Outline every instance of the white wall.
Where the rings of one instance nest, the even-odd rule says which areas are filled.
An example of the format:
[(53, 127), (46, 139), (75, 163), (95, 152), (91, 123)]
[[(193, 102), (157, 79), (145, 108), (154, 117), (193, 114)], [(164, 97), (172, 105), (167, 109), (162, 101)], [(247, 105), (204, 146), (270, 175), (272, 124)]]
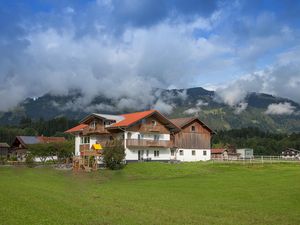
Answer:
[[(209, 149), (177, 149), (176, 154), (176, 159), (182, 161), (186, 162), (197, 161), (206, 161), (211, 159), (211, 150)], [(183, 155), (180, 155), (180, 150), (183, 150)], [(192, 151), (195, 150), (195, 155), (192, 155)], [(206, 155), (204, 155), (204, 151), (206, 151)]]
[(237, 153), (239, 153), (241, 158), (252, 158), (253, 156), (253, 149), (246, 148), (244, 149), (237, 149)]
[(79, 156), (80, 154), (80, 137), (81, 136), (77, 135), (75, 137), (75, 156)]
[[(138, 150), (142, 151), (141, 157), (146, 158), (151, 158), (152, 161), (157, 160), (167, 160), (174, 159), (186, 162), (193, 161), (205, 161), (211, 159), (211, 153), (210, 149), (179, 149), (175, 152), (175, 156), (171, 156), (171, 152), (170, 148), (142, 148), (144, 147), (136, 148), (127, 148), (125, 145), (125, 154), (126, 152), (125, 160), (138, 160)], [(76, 134), (75, 139), (75, 155), (80, 155), (80, 136)], [(101, 142), (104, 137), (98, 136), (90, 136), (90, 147), (98, 141)], [(159, 140), (170, 140), (170, 134), (160, 134)], [(154, 140), (154, 134), (144, 134), (143, 139), (148, 140)], [(138, 135), (141, 132), (131, 132), (131, 139), (138, 139)], [(154, 153), (155, 149), (159, 151), (159, 156), (154, 157)], [(180, 154), (180, 150), (184, 150), (184, 154), (182, 157)], [(127, 139), (128, 132), (125, 132), (125, 139)], [(192, 155), (192, 150), (195, 150), (195, 156)], [(206, 151), (206, 156), (203, 155), (203, 151)], [(148, 157), (146, 154), (148, 149)]]
[[(126, 148), (125, 152), (126, 154), (125, 159), (128, 160), (138, 160), (138, 153), (139, 149), (141, 152), (141, 157), (145, 158), (143, 159), (150, 158), (151, 158), (152, 161), (157, 160), (170, 160), (170, 154), (171, 156), (170, 149), (168, 148), (130, 148), (132, 149)], [(159, 151), (159, 156), (154, 156), (154, 151)], [(147, 149), (148, 151), (148, 157), (147, 154)]]
[(148, 140), (154, 140), (154, 135), (159, 135), (159, 140), (170, 140), (170, 134), (156, 134), (154, 133), (152, 134), (136, 132), (127, 131), (126, 133), (125, 131), (125, 139), (128, 139), (128, 133), (131, 133), (131, 139), (138, 139), (138, 134), (143, 135), (143, 138), (141, 139)]

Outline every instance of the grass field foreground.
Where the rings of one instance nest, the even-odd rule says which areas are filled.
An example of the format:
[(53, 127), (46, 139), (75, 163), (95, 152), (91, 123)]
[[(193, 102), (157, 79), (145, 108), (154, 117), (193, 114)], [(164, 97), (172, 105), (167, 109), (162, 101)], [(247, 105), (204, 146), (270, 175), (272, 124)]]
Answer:
[(0, 167), (0, 223), (4, 225), (23, 224), (139, 224), (215, 224), (219, 225), (234, 224), (262, 224), (295, 225), (300, 224), (300, 164), (281, 164), (249, 165), (198, 163), (167, 164), (163, 163), (138, 163), (129, 165), (123, 170), (118, 171), (102, 170), (95, 173), (74, 173), (70, 171), (60, 171), (49, 168)]

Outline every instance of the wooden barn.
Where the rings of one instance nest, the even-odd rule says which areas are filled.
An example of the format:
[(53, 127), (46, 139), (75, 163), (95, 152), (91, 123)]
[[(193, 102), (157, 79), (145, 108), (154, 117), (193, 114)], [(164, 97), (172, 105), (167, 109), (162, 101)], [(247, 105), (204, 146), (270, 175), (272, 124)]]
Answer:
[(214, 133), (214, 131), (196, 117), (188, 117), (184, 118), (169, 119), (172, 122), (182, 130), (174, 134), (174, 146), (177, 150), (175, 155), (177, 160), (184, 161), (197, 161), (201, 160), (205, 161), (211, 159), (211, 138)]

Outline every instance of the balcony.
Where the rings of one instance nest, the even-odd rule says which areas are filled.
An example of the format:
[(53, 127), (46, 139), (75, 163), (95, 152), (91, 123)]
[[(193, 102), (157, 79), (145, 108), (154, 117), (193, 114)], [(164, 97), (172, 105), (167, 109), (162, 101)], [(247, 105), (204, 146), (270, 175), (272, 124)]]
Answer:
[(165, 130), (164, 126), (160, 125), (156, 125), (142, 124), (139, 130), (141, 132), (158, 132), (163, 133)]
[[(90, 144), (86, 143), (88, 144), (80, 144), (79, 150), (81, 151), (79, 152), (88, 151), (92, 151), (92, 147), (91, 149)], [(99, 143), (104, 149), (104, 147), (109, 146), (110, 142), (108, 141), (104, 141), (100, 142), (96, 142)], [(124, 144), (123, 140), (121, 140), (120, 143), (122, 145)]]
[(105, 128), (103, 125), (97, 124), (96, 127), (89, 127), (89, 126), (87, 127), (82, 131), (83, 135), (98, 134), (107, 134), (109, 133)]
[(80, 152), (90, 150), (90, 144), (80, 144)]
[(167, 148), (172, 147), (172, 143), (171, 141), (161, 140), (151, 140), (139, 139), (141, 140), (135, 139), (128, 139), (130, 140), (126, 140), (126, 145), (132, 147), (163, 147)]

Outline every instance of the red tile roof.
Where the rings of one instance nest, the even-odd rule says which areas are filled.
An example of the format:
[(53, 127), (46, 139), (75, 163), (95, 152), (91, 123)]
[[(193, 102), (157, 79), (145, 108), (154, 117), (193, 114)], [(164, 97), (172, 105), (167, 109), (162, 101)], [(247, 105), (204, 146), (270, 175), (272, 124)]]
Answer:
[(211, 149), (211, 153), (214, 154), (220, 154), (224, 152), (226, 150), (224, 149), (218, 148), (220, 149)]
[(80, 124), (64, 132), (66, 133), (70, 133), (77, 132), (82, 130), (88, 126), (87, 124)]
[(41, 143), (48, 143), (63, 142), (67, 140), (63, 137), (51, 137), (39, 136), (38, 139), (39, 139)]
[(148, 116), (157, 111), (155, 110), (147, 110), (149, 111), (138, 112), (126, 114), (124, 114), (120, 115), (124, 117), (124, 119), (123, 120), (112, 125), (111, 127), (126, 127)]

